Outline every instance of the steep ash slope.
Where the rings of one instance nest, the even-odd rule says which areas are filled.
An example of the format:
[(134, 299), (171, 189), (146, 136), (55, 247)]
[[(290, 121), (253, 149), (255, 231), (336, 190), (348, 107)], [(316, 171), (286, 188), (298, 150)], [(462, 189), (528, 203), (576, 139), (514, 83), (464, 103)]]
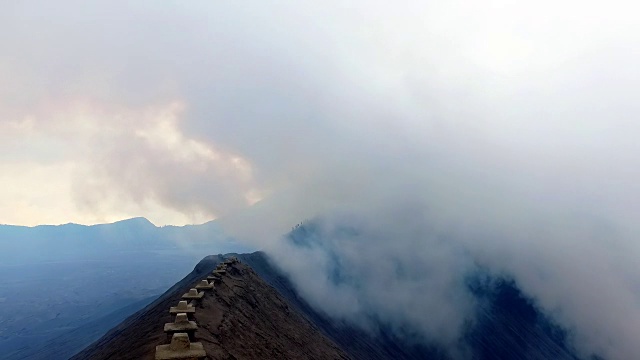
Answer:
[(200, 279), (206, 277), (207, 273), (211, 271), (221, 259), (220, 257), (207, 257), (198, 263), (194, 270), (153, 302), (141, 310), (132, 315), (95, 342), (70, 359), (134, 359), (153, 358), (153, 353), (156, 345), (163, 343), (166, 337), (163, 332), (163, 324), (173, 321), (168, 311), (170, 307), (176, 304), (184, 292)]
[[(476, 298), (479, 304), (475, 323), (467, 329), (459, 345), (472, 360), (512, 360), (516, 359), (539, 360), (557, 359), (568, 360), (575, 360), (579, 359), (567, 340), (569, 333), (554, 324), (553, 319), (548, 318), (537, 309), (532, 300), (523, 295), (513, 280), (503, 279), (492, 279), (482, 272), (470, 277), (469, 290)], [(379, 323), (378, 332), (374, 334), (361, 330), (348, 323), (333, 319), (317, 311), (298, 295), (288, 278), (272, 265), (264, 253), (257, 253), (242, 255), (242, 259), (247, 263), (267, 282), (275, 288), (295, 307), (354, 359), (383, 359), (428, 360), (449, 359), (447, 352), (435, 345), (430, 345), (400, 337), (387, 324)]]
[[(230, 267), (220, 284), (212, 291), (205, 293), (205, 297), (197, 304), (195, 318), (199, 326), (195, 336), (203, 344), (209, 359), (264, 359), (268, 358), (289, 359), (311, 358), (316, 359), (348, 359), (345, 354), (313, 325), (288, 304), (273, 288), (268, 285), (247, 265), (240, 263)], [(182, 294), (213, 270), (222, 257), (216, 256), (204, 258), (192, 273), (149, 306), (129, 318), (98, 341), (72, 358), (75, 359), (154, 359), (155, 346), (166, 343), (166, 336), (163, 331), (163, 324), (174, 321), (167, 310), (177, 304)]]
[[(449, 359), (444, 349), (408, 341), (398, 336), (384, 324), (380, 324), (378, 333), (370, 334), (348, 323), (335, 320), (316, 310), (300, 297), (287, 277), (275, 267), (263, 252), (237, 255), (243, 264), (239, 274), (228, 276), (218, 290), (219, 297), (208, 296), (201, 304), (196, 317), (202, 328), (197, 335), (213, 359), (224, 358), (324, 358), (313, 351), (325, 348), (324, 354), (339, 354), (339, 358), (345, 356), (336, 349), (336, 345), (352, 359)], [(513, 281), (501, 279), (488, 280), (482, 276), (483, 280), (470, 284), (470, 290), (479, 301), (478, 316), (474, 325), (468, 329), (459, 346), (468, 350), (469, 358), (474, 360), (517, 359), (578, 359), (567, 341), (568, 333), (554, 325), (552, 320), (541, 314), (530, 299), (523, 295)], [(165, 343), (162, 324), (173, 321), (166, 310), (175, 304), (186, 290), (209, 273), (223, 257), (219, 256), (207, 256), (198, 264), (193, 272), (152, 304), (129, 318), (98, 341), (77, 355), (74, 359), (117, 359), (151, 358), (156, 344)], [(308, 337), (332, 340), (334, 344), (308, 342)], [(300, 336), (301, 329), (307, 329), (311, 321), (313, 331)], [(295, 318), (295, 325), (282, 316)], [(246, 277), (249, 283), (238, 280)], [(224, 317), (224, 313), (236, 315)]]
[(346, 322), (333, 319), (317, 311), (296, 293), (295, 288), (288, 278), (272, 265), (266, 255), (262, 251), (238, 256), (242, 261), (250, 265), (263, 279), (277, 290), (294, 307), (303, 314), (354, 359), (369, 359), (373, 360), (392, 359), (427, 359), (431, 360), (446, 359), (442, 351), (432, 346), (426, 346), (422, 344), (410, 343), (399, 338), (391, 332), (382, 327), (380, 333), (372, 334), (362, 330)]

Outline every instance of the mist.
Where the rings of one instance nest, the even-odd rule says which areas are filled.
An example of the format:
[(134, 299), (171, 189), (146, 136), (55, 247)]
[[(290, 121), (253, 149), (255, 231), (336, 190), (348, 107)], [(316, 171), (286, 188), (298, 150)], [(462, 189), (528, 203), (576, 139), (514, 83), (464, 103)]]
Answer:
[[(374, 313), (406, 332), (454, 349), (464, 322), (473, 319), (474, 302), (464, 287), (464, 277), (477, 265), (512, 277), (538, 307), (568, 329), (580, 354), (597, 353), (611, 359), (631, 359), (640, 349), (632, 335), (640, 332), (640, 287), (638, 229), (640, 182), (637, 134), (640, 30), (630, 5), (623, 2), (538, 2), (524, 5), (500, 0), (477, 5), (464, 2), (324, 2), (320, 3), (163, 3), (142, 2), (126, 6), (69, 2), (52, 6), (36, 2), (12, 5), (0, 16), (1, 80), (2, 168), (18, 172), (15, 157), (43, 172), (63, 173), (68, 213), (90, 214), (84, 221), (135, 214), (170, 223), (174, 218), (193, 222), (217, 217), (225, 230), (237, 238), (265, 249), (290, 275), (306, 299), (325, 313), (371, 328), (367, 315)], [(306, 218), (318, 221), (324, 235), (322, 246), (293, 248), (283, 235)], [(328, 257), (336, 255), (351, 281), (332, 282)], [(25, 208), (23, 219), (34, 219), (59, 198)], [(358, 229), (358, 236), (342, 236), (334, 230), (347, 225)], [(49, 143), (46, 151), (34, 144)]]

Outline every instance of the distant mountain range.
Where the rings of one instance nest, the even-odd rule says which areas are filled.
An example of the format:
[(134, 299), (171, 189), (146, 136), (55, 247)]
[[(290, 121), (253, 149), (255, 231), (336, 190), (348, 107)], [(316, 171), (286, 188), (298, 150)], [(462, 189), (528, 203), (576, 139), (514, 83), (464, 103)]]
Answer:
[(190, 271), (198, 260), (210, 253), (245, 252), (255, 250), (238, 243), (224, 234), (215, 222), (198, 225), (157, 227), (144, 218), (136, 218), (109, 224), (89, 226), (73, 224), (31, 227), (0, 225), (0, 359), (65, 359), (86, 346), (128, 316), (146, 305)]
[(214, 220), (201, 225), (169, 226), (157, 227), (146, 219), (140, 217), (113, 223), (87, 226), (75, 224), (55, 225), (44, 225), (32, 227), (5, 225), (0, 225), (0, 264), (5, 265), (33, 263), (53, 261), (57, 262), (78, 260), (103, 259), (116, 254), (132, 253), (138, 251), (151, 252), (176, 250), (181, 253), (190, 253), (200, 259), (203, 253), (247, 252), (255, 249), (241, 245), (225, 235)]

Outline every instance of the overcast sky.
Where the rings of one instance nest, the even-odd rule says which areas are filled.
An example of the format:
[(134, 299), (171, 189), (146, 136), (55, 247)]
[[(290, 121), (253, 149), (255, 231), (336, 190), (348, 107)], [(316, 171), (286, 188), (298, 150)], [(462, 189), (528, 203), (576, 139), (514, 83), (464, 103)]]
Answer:
[[(528, 4), (506, 1), (472, 4), (461, 1), (433, 2), (287, 2), (239, 4), (202, 2), (134, 3), (69, 1), (56, 3), (30, 1), (5, 3), (1, 12), (0, 111), (0, 214), (4, 223), (31, 225), (68, 222), (93, 223), (144, 215), (157, 224), (201, 222), (304, 183), (329, 192), (325, 205), (345, 200), (339, 190), (370, 176), (396, 166), (423, 165), (419, 173), (433, 172), (426, 162), (458, 162), (463, 170), (469, 163), (510, 183), (537, 187), (529, 196), (545, 196), (555, 192), (630, 215), (637, 195), (635, 158), (638, 103), (635, 98), (638, 27), (630, 9), (618, 3), (540, 1)], [(328, 166), (344, 174), (339, 184), (326, 173)]]
[[(107, 222), (140, 215), (159, 225), (195, 223), (221, 217), (229, 232), (265, 247), (276, 246), (278, 236), (301, 220), (338, 211), (365, 214), (366, 222), (391, 224), (401, 209), (412, 209), (429, 219), (438, 232), (454, 229), (462, 245), (495, 267), (515, 273), (546, 309), (562, 313), (565, 324), (591, 329), (578, 334), (587, 350), (603, 349), (615, 359), (640, 351), (630, 335), (640, 333), (640, 275), (637, 270), (640, 199), (639, 85), (640, 31), (636, 10), (629, 2), (563, 1), (326, 1), (170, 2), (4, 1), (0, 20), (0, 223), (27, 225)], [(533, 268), (559, 275), (552, 287)], [(425, 244), (413, 241), (397, 245), (408, 252)], [(603, 333), (620, 335), (594, 342)], [(487, 237), (498, 240), (482, 243), (472, 239)], [(245, 209), (258, 201), (256, 211)], [(613, 303), (621, 311), (608, 312)], [(558, 290), (576, 286), (562, 295)]]

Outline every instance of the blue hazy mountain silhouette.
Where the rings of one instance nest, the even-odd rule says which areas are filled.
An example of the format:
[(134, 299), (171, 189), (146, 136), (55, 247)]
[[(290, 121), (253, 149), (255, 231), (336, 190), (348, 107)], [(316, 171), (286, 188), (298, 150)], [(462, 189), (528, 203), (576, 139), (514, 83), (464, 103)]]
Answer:
[[(113, 223), (89, 226), (74, 224), (36, 226), (32, 227), (0, 225), (0, 354), (3, 359), (65, 359), (97, 338), (110, 328), (154, 299), (190, 271), (201, 258), (212, 253), (245, 252), (254, 250), (236, 242), (224, 234), (215, 221), (199, 225), (157, 227), (144, 218), (134, 218)], [(52, 339), (58, 339), (66, 345), (57, 347), (55, 352), (40, 352), (43, 346), (53, 351)], [(71, 333), (78, 336), (74, 338), (63, 337)], [(97, 320), (108, 315), (103, 321)]]
[(199, 225), (173, 226), (157, 227), (144, 218), (138, 217), (113, 223), (87, 226), (75, 224), (53, 225), (44, 225), (32, 227), (5, 225), (0, 225), (0, 265), (21, 264), (48, 261), (62, 261), (82, 259), (100, 259), (116, 254), (124, 255), (126, 252), (171, 250), (181, 248), (184, 252), (192, 249), (202, 256), (203, 252), (244, 252), (253, 250), (240, 244), (225, 236), (215, 221)]

